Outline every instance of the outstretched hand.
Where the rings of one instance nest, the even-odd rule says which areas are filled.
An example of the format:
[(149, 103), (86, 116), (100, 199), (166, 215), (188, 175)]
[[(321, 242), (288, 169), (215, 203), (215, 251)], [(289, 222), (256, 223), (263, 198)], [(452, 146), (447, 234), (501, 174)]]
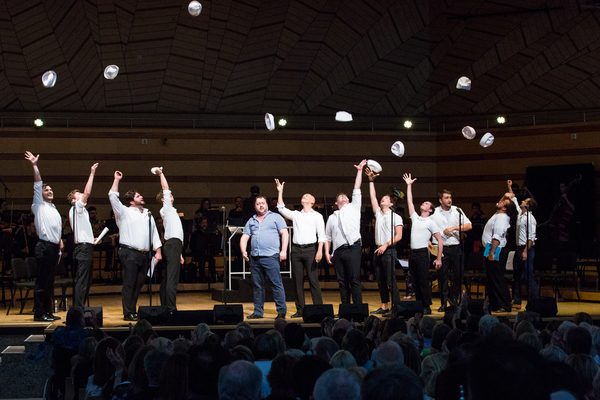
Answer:
[(27, 151), (25, 153), (25, 159), (29, 161), (33, 164), (35, 165), (37, 162), (39, 158), (39, 154), (36, 156), (34, 156), (31, 152)]
[(95, 173), (95, 172), (99, 165), (99, 163), (95, 163), (91, 168), (91, 172), (94, 173)]
[(364, 171), (368, 178), (370, 182), (373, 182), (376, 177), (380, 175), (381, 174), (376, 174), (368, 167), (366, 167)]
[(114, 179), (117, 180), (121, 180), (123, 176), (123, 174), (119, 171), (115, 171), (114, 175)]
[(276, 187), (278, 192), (282, 192), (283, 191), (285, 182), (280, 182), (276, 177), (275, 179)]
[(403, 178), (407, 185), (411, 185), (418, 179), (416, 178), (413, 179), (410, 173), (405, 173), (403, 176)]
[(354, 166), (357, 170), (362, 171), (362, 170), (366, 164), (367, 162), (366, 158), (365, 160), (364, 158), (358, 165), (354, 165)]

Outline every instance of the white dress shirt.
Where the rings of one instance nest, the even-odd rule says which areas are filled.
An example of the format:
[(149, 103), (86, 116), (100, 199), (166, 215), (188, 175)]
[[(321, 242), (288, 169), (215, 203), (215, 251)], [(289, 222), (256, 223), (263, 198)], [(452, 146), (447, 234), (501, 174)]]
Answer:
[[(443, 231), (447, 228), (461, 225), (470, 224), (471, 222), (464, 213), (460, 211), (456, 206), (452, 206), (449, 210), (445, 211), (440, 206), (436, 207), (434, 214), (431, 217), (436, 223), (440, 229), (440, 233), (443, 241), (443, 246), (452, 245), (457, 245), (460, 243), (458, 230), (450, 232), (450, 235), (445, 235)], [(434, 244), (438, 244), (436, 238), (432, 239)]]
[(439, 232), (439, 228), (438, 226), (431, 217), (423, 217), (419, 216), (415, 211), (410, 217), (412, 222), (411, 233), (411, 249), (416, 250), (426, 248), (428, 247), (428, 243), (430, 239), (435, 233)]
[[(392, 212), (389, 209), (385, 216), (382, 212), (380, 207), (377, 208), (375, 215), (376, 220), (375, 225), (375, 244), (379, 247), (391, 240), (392, 236), (391, 219)], [(394, 227), (403, 225), (402, 218), (398, 214), (394, 213), (393, 216), (393, 221)], [(394, 230), (394, 237), (395, 235), (395, 228)]]
[(305, 245), (320, 242), (325, 242), (325, 226), (323, 216), (319, 213), (312, 209), (308, 212), (294, 210), (294, 211), (287, 209), (283, 203), (277, 205), (279, 213), (286, 218), (291, 220), (293, 224), (293, 234), (292, 243), (299, 245)]
[(495, 213), (488, 221), (485, 225), (481, 240), (484, 245), (492, 243), (492, 239), (495, 239), (499, 241), (499, 247), (505, 247), (507, 242), (506, 235), (507, 231), (510, 226), (510, 217), (505, 213)]
[(54, 204), (44, 201), (42, 193), (43, 181), (39, 181), (34, 183), (34, 190), (33, 203), (31, 209), (35, 217), (34, 221), (39, 238), (41, 240), (47, 241), (55, 244), (59, 244), (62, 236), (62, 218), (60, 214), (57, 210)]
[(172, 238), (178, 238), (183, 244), (184, 236), (182, 225), (181, 221), (176, 209), (172, 206), (171, 192), (168, 188), (163, 191), (163, 206), (160, 210), (160, 214), (163, 220), (163, 224), (165, 229), (164, 237), (166, 241)]
[(351, 245), (361, 239), (360, 230), (360, 213), (362, 202), (361, 193), (361, 189), (353, 189), (352, 201), (333, 213), (329, 218), (327, 222), (325, 234), (327, 241), (331, 242), (334, 251), (341, 246), (345, 244)]
[(150, 249), (149, 242), (149, 228), (148, 217), (150, 217), (151, 225), (153, 250), (155, 250), (161, 247), (162, 245), (153, 217), (149, 216), (148, 211), (145, 207), (142, 212), (137, 208), (124, 206), (119, 199), (119, 192), (113, 192), (112, 189), (109, 193), (109, 200), (115, 215), (116, 222), (119, 228), (119, 242), (123, 244), (141, 251), (146, 251)]
[[(83, 203), (80, 201), (76, 201), (75, 207), (71, 207), (69, 214), (69, 218), (72, 229), (74, 233), (74, 244), (83, 243), (94, 244), (94, 236), (88, 212), (86, 208), (87, 203)], [(73, 223), (74, 209), (75, 211), (75, 224)]]
[(513, 203), (517, 206), (518, 214), (517, 223), (517, 233), (516, 237), (517, 241), (517, 246), (523, 246), (527, 245), (527, 240), (531, 240), (534, 245), (536, 238), (536, 230), (537, 222), (535, 218), (531, 212), (523, 212), (523, 211), (518, 204), (518, 201), (514, 198), (512, 198)]

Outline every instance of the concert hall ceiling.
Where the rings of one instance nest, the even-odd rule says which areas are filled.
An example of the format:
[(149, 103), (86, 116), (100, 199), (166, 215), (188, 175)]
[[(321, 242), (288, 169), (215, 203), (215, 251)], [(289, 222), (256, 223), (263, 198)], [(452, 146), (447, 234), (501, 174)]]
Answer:
[[(453, 116), (600, 109), (600, 2), (596, 0), (240, 0), (201, 1), (203, 8), (198, 18), (189, 14), (187, 0), (0, 0), (0, 115), (40, 112), (105, 114), (109, 113), (211, 115), (260, 115), (266, 112), (309, 117), (331, 115), (340, 110), (371, 117), (445, 118)], [(48, 70), (56, 71), (58, 78), (54, 88), (43, 88), (41, 77)], [(112, 63), (121, 68), (115, 80), (104, 79), (102, 70)], [(456, 89), (457, 78), (467, 75), (472, 81), (471, 91)]]

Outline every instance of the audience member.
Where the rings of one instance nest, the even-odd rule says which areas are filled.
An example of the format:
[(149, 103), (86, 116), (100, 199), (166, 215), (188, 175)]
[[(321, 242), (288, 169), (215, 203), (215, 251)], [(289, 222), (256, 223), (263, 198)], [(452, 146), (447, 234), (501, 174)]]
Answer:
[(354, 375), (342, 368), (334, 368), (323, 373), (316, 382), (314, 387), (313, 396), (314, 400), (356, 400), (360, 399), (360, 386)]
[(257, 366), (247, 361), (239, 360), (232, 363), (222, 368), (219, 373), (218, 386), (218, 400), (261, 400), (261, 371)]
[(294, 379), (292, 385), (297, 398), (301, 400), (309, 400), (312, 394), (316, 382), (324, 372), (332, 368), (330, 364), (319, 357), (310, 355), (309, 357), (308, 355), (301, 358), (294, 367), (293, 372)]
[(401, 348), (396, 342), (389, 340), (391, 341), (384, 342), (376, 349), (373, 351), (372, 355), (373, 367), (376, 368), (386, 367), (396, 365), (403, 365), (404, 361), (404, 356)]
[(339, 345), (332, 339), (327, 337), (321, 337), (315, 346), (312, 350), (312, 354), (320, 357), (329, 363), (331, 358), (339, 349)]
[(184, 353), (177, 353), (168, 357), (165, 361), (161, 371), (159, 385), (159, 400), (188, 400), (188, 376), (189, 356)]
[(435, 353), (437, 354), (432, 354), (424, 358), (421, 365), (421, 371), (420, 378), (424, 387), (424, 392), (427, 396), (432, 397), (434, 396), (436, 381), (438, 376), (446, 367), (448, 359), (448, 355), (444, 353)]
[(331, 358), (329, 362), (333, 368), (340, 368), (347, 369), (351, 367), (355, 367), (358, 366), (357, 362), (355, 358), (349, 351), (345, 350), (338, 350)]
[(424, 396), (423, 387), (417, 375), (411, 370), (403, 366), (395, 366), (388, 368), (376, 368), (369, 372), (364, 379), (361, 390), (362, 400), (423, 400)]
[(296, 358), (289, 355), (279, 355), (273, 360), (271, 368), (267, 376), (267, 380), (271, 388), (271, 394), (265, 399), (272, 400), (295, 400), (296, 396), (290, 383), (293, 381), (293, 369), (297, 362)]

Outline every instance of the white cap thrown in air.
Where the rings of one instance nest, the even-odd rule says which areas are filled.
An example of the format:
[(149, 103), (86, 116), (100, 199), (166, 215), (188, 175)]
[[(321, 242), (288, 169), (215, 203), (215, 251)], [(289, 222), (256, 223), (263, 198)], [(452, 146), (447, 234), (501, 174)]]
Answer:
[(459, 78), (457, 82), (456, 88), (459, 89), (470, 90), (471, 86), (471, 81), (468, 77), (464, 76), (460, 78)]
[(43, 74), (42, 79), (43, 86), (47, 88), (52, 88), (55, 84), (57, 79), (57, 75), (54, 71), (50, 70)]
[(397, 141), (392, 145), (391, 150), (393, 154), (399, 157), (401, 157), (404, 155), (404, 151), (405, 151), (403, 143), (401, 141)]
[(470, 140), (475, 138), (476, 134), (476, 133), (475, 129), (469, 126), (466, 126), (462, 128), (462, 133), (465, 138)]
[(344, 111), (338, 111), (336, 114), (335, 120), (341, 122), (349, 122), (353, 120), (352, 116), (353, 115), (349, 113)]
[(377, 162), (373, 160), (367, 160), (367, 166), (373, 173), (377, 174), (381, 172), (382, 170), (382, 169), (381, 165)]
[(272, 114), (268, 113), (266, 113), (265, 116), (265, 123), (268, 130), (271, 131), (275, 129), (274, 117)]
[(105, 68), (104, 73), (104, 77), (111, 80), (116, 78), (119, 72), (119, 67), (116, 65), (109, 65)]
[(480, 143), (480, 145), (485, 148), (486, 148), (492, 145), (494, 141), (494, 136), (489, 132), (488, 132), (481, 138)]
[(191, 1), (188, 6), (188, 10), (189, 14), (195, 17), (196, 17), (200, 14), (202, 10), (202, 6), (199, 2), (194, 0), (195, 1)]

